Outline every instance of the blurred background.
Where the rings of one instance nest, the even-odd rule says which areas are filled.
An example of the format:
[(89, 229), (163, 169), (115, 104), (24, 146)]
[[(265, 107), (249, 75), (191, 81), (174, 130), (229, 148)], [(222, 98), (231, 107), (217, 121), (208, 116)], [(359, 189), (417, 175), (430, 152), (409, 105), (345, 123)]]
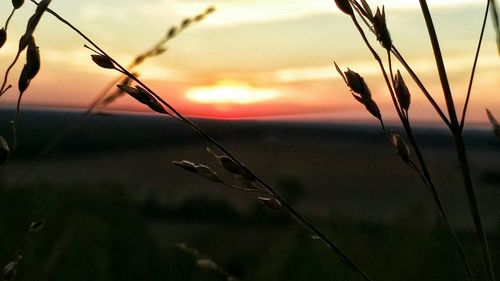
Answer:
[[(180, 111), (191, 118), (273, 187), (333, 240), (375, 280), (466, 280), (465, 271), (451, 238), (437, 214), (431, 195), (419, 178), (402, 162), (376, 122), (352, 97), (333, 67), (334, 60), (344, 69), (348, 67), (365, 77), (390, 129), (401, 132), (375, 64), (347, 17), (339, 13), (332, 0), (217, 1), (62, 1), (53, 0), (51, 7), (84, 31), (113, 56), (125, 64), (157, 42), (172, 27), (214, 5), (217, 10), (202, 21), (191, 26), (169, 42), (167, 52), (146, 62), (137, 69), (144, 81)], [(226, 275), (199, 265), (200, 257), (209, 258), (234, 277), (243, 280), (359, 280), (320, 241), (316, 241), (282, 213), (267, 209), (251, 194), (231, 190), (173, 166), (172, 161), (187, 160), (208, 165), (228, 180), (232, 179), (205, 150), (210, 145), (179, 121), (148, 113), (148, 109), (126, 95), (90, 118), (47, 153), (41, 153), (60, 135), (76, 125), (89, 104), (117, 75), (94, 65), (80, 38), (49, 15), (44, 16), (35, 34), (42, 58), (42, 68), (23, 98), (17, 150), (0, 176), (0, 265), (8, 264), (32, 221), (43, 218), (46, 222), (43, 230), (27, 242), (16, 280), (229, 280)], [(485, 106), (500, 117), (498, 58), (492, 28), (488, 25), (467, 121), (466, 138), (482, 216), (487, 230), (494, 262), (500, 264), (500, 141), (492, 132), (485, 113)], [(480, 256), (451, 138), (415, 86), (409, 83), (412, 94), (411, 116), (416, 126), (416, 133), (437, 185), (475, 271), (480, 276)], [(436, 22), (458, 107), (463, 103), (484, 7), (479, 1), (440, 1), (429, 1)], [(424, 24), (415, 1), (369, 1), (374, 5), (385, 4), (389, 28), (394, 40), (437, 99), (443, 105)], [(9, 29), (9, 41), (0, 51), (2, 74), (15, 53), (18, 39), (35, 7), (28, 2), (15, 15)], [(0, 132), (10, 143), (17, 90), (13, 89), (0, 98)], [(9, 1), (0, 2), (0, 18), (5, 19), (11, 8)], [(180, 242), (200, 252), (199, 256), (179, 246)], [(12, 81), (17, 81), (18, 68), (14, 69)]]

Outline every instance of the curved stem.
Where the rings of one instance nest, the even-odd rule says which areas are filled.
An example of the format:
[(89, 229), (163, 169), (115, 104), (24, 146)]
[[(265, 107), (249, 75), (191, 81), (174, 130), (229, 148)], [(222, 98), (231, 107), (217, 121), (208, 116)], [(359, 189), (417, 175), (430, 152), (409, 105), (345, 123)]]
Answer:
[[(405, 69), (410, 75), (421, 91), (433, 107), (447, 127), (451, 128), (451, 123), (435, 100), (431, 95), (416, 73), (415, 73), (411, 67), (406, 61), (393, 43), (391, 51), (402, 65), (403, 65)], [(365, 16), (362, 12), (362, 7), (361, 9), (360, 4), (355, 1), (350, 2), (353, 4), (356, 11), (370, 31), (374, 33), (373, 27), (369, 23)]]
[(12, 10), (6, 21), (5, 25), (4, 29), (5, 28), (6, 31), (8, 28), (8, 24), (9, 26), (10, 21), (12, 18), (14, 14), (16, 9), (12, 9)]
[[(101, 53), (109, 58), (116, 66), (117, 70), (125, 74), (136, 82), (146, 90), (165, 106), (169, 109), (183, 122), (190, 126), (195, 131), (201, 135), (241, 167), (247, 170), (258, 184), (264, 187), (268, 193), (281, 203), (284, 212), (292, 218), (312, 234), (320, 239), (330, 248), (334, 251), (334, 252), (345, 265), (355, 272), (361, 275), (367, 281), (373, 280), (369, 277), (358, 267), (329, 239), (317, 228), (313, 225), (301, 215), (289, 204), (272, 188), (266, 183), (253, 174), (253, 172), (249, 171), (239, 160), (223, 147), (207, 133), (191, 121), (185, 117), (172, 106), (164, 100), (146, 85), (111, 57), (88, 37), (74, 26), (51, 9), (47, 9), (47, 11), (78, 34)], [(37, 4), (37, 1), (31, 0), (33, 3)]]
[(441, 84), (447, 107), (452, 128), (455, 130), (459, 127), (456, 111), (452, 94), (445, 66), (438, 39), (433, 22), (426, 0), (419, 0), (420, 4), (427, 28), (431, 42), (434, 54), (434, 56)]
[(492, 263), (485, 231), (482, 222), (472, 181), (462, 130), (459, 123), (455, 108), (451, 91), (437, 37), (431, 15), (427, 5), (426, 0), (419, 0), (421, 8), (426, 24), (434, 53), (434, 55), (440, 78), (451, 122), (451, 132), (453, 136), (461, 170), (465, 189), (467, 194), (470, 209), (474, 222), (476, 230), (481, 247), (483, 268), (487, 278), (491, 281), (495, 281), (495, 276)]
[(361, 36), (365, 44), (368, 48), (377, 62), (380, 68), (384, 78), (384, 80), (389, 90), (391, 98), (394, 104), (398, 115), (400, 119), (404, 118), (404, 116), (397, 102), (395, 94), (392, 85), (391, 80), (389, 80), (387, 73), (380, 57), (376, 51), (374, 49), (368, 40), (362, 28), (359, 24), (354, 14), (351, 17), (351, 18), (353, 22)]
[(417, 143), (408, 118), (408, 113), (401, 109), (395, 97), (393, 81), (391, 53), (388, 49), (387, 52), (390, 71), (391, 73), (391, 82), (388, 81), (386, 72), (380, 58), (367, 39), (363, 31), (356, 20), (355, 16), (352, 16), (354, 23), (362, 37), (365, 43), (373, 55), (375, 59), (379, 64), (385, 79), (388, 88), (391, 93), (392, 100), (411, 144), (415, 151), (420, 166), (422, 170), (422, 172), (413, 164), (409, 164), (410, 167), (419, 174), (425, 184), (431, 191), (435, 202), (438, 208), (439, 213), (443, 219), (454, 240), (460, 255), (462, 257), (468, 276), (471, 281), (474, 280), (473, 277), (471, 268), (462, 245), (456, 233), (450, 223), (445, 210), (444, 206), (435, 186), (434, 185), (431, 177), (422, 154)]
[(412, 78), (424, 95), (434, 108), (447, 127), (451, 129), (451, 124), (448, 118), (434, 99), (418, 76), (404, 58), (397, 48), (393, 45), (391, 52), (399, 61)]
[(488, 2), (487, 3), (484, 16), (480, 34), (476, 51), (472, 68), (470, 76), (465, 103), (463, 108), (462, 115), (460, 123), (460, 127), (462, 131), (463, 129), (465, 124), (465, 120), (469, 102), (470, 100), (471, 92), (477, 65), (478, 59), (482, 44), (484, 33), (488, 15), (490, 4), (490, 0), (485, 0)]
[(407, 133), (410, 143), (414, 150), (421, 169), (417, 171), (420, 175), (424, 183), (430, 190), (435, 203), (438, 208), (438, 213), (442, 218), (445, 224), (453, 239), (459, 253), (465, 266), (466, 272), (469, 278), (469, 280), (473, 281), (474, 280), (471, 266), (464, 249), (462, 244), (455, 230), (451, 224), (447, 214), (447, 211), (434, 183), (431, 176), (425, 160), (416, 139), (408, 118), (407, 121), (403, 124)]
[(2, 85), (0, 88), (0, 96), (1, 96), (10, 88), (9, 86), (5, 87), (7, 83), (8, 77), (10, 72), (18, 60), (20, 56), (21, 52), (19, 49), (14, 59), (7, 69), (4, 75), (4, 77)]

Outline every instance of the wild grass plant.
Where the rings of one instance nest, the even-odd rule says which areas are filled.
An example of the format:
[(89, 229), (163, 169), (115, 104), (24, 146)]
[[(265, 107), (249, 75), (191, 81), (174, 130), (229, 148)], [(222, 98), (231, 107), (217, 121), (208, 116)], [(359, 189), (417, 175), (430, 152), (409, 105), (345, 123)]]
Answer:
[[(339, 9), (352, 19), (353, 23), (379, 67), (404, 131), (404, 136), (390, 130), (384, 123), (383, 115), (375, 101), (368, 86), (361, 75), (349, 69), (344, 71), (335, 63), (337, 70), (349, 88), (354, 98), (366, 108), (369, 113), (379, 120), (385, 135), (405, 164), (412, 170), (418, 174), (429, 191), (463, 261), (463, 269), (470, 280), (495, 280), (494, 268), (473, 185), (463, 134), (468, 106), (471, 95), (476, 65), (480, 51), (488, 13), (492, 11), (495, 27), (498, 35), (498, 19), (493, 1), (487, 1), (480, 36), (472, 70), (464, 107), (460, 111), (455, 104), (455, 98), (451, 91), (438, 39), (429, 9), (425, 0), (419, 1), (430, 39), (446, 103), (444, 106), (439, 104), (407, 62), (391, 38), (384, 8), (377, 8), (375, 14), (366, 0), (334, 0)], [(111, 83), (119, 85), (108, 94), (108, 88), (95, 100), (86, 112), (80, 122), (84, 121), (94, 110), (103, 108), (126, 93), (156, 113), (173, 118), (185, 124), (204, 138), (210, 146), (207, 151), (220, 166), (219, 171), (209, 165), (194, 163), (188, 160), (172, 161), (175, 165), (197, 175), (235, 190), (255, 194), (255, 199), (271, 209), (284, 213), (306, 231), (311, 238), (322, 243), (335, 254), (344, 265), (365, 280), (374, 280), (336, 244), (337, 243), (301, 214), (270, 185), (257, 175), (248, 167), (207, 132), (185, 116), (175, 107), (141, 80), (132, 69), (146, 59), (163, 53), (167, 42), (192, 23), (200, 20), (214, 10), (212, 9), (184, 22), (178, 27), (170, 29), (165, 37), (155, 46), (137, 57), (132, 63), (125, 67), (91, 39), (83, 31), (49, 8), (50, 0), (30, 1), (38, 6), (35, 13), (29, 21), (26, 32), (21, 38), (18, 52), (5, 74), (0, 93), (2, 95), (12, 88), (8, 83), (10, 71), (26, 48), (26, 63), (20, 75), (18, 84), (19, 94), (16, 117), (13, 123), (14, 149), (17, 137), (16, 128), (18, 122), (22, 97), (40, 68), (40, 56), (33, 35), (38, 22), (44, 13), (48, 13), (56, 18), (86, 41), (85, 47), (92, 51), (91, 58), (101, 68), (117, 71), (121, 77)], [(484, 277), (473, 270), (461, 241), (449, 220), (445, 206), (434, 183), (430, 170), (415, 136), (412, 121), (410, 117), (411, 105), (411, 95), (404, 79), (405, 72), (409, 75), (422, 92), (452, 135), (460, 165), (460, 173), (462, 177), (482, 254), (482, 263)], [(1, 46), (5, 42), (8, 30), (8, 24), (15, 11), (23, 5), (23, 1), (13, 1), (13, 10), (0, 34)], [(5, 267), (2, 278), (9, 280), (18, 262), (15, 255), (14, 260)], [(219, 266), (207, 259), (198, 257), (200, 266), (221, 271)], [(383, 50), (378, 52), (368, 39), (367, 31), (372, 33), (381, 44)], [(10, 150), (5, 139), (1, 139), (2, 143), (2, 164), (6, 163)], [(488, 110), (488, 117), (498, 135), (498, 123)], [(398, 61), (403, 70), (396, 70), (394, 61)], [(198, 253), (183, 244), (182, 248), (192, 253)], [(379, 52), (386, 56), (387, 62), (384, 62)], [(233, 276), (227, 274), (228, 280), (235, 280)], [(58, 143), (58, 138), (47, 150)]]

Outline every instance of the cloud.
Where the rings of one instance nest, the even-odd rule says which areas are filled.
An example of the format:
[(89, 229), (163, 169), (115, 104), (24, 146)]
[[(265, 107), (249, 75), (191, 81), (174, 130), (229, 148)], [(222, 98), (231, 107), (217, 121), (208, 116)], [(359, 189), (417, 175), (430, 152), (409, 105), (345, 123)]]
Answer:
[[(275, 0), (271, 1), (267, 0), (228, 0), (216, 2), (217, 13), (207, 20), (207, 24), (215, 26), (233, 25), (255, 23), (269, 22), (310, 16), (314, 15), (340, 13), (336, 7), (333, 1), (323, 0)], [(175, 14), (187, 15), (204, 8), (209, 5), (209, 1), (181, 1), (164, 1), (169, 3), (163, 5), (173, 9)], [(395, 10), (419, 9), (418, 2), (413, 0), (377, 0), (369, 2), (373, 9), (378, 5), (384, 5), (388, 8)], [(450, 7), (466, 5), (481, 5), (476, 0), (429, 0), (428, 3), (431, 8), (444, 7)]]

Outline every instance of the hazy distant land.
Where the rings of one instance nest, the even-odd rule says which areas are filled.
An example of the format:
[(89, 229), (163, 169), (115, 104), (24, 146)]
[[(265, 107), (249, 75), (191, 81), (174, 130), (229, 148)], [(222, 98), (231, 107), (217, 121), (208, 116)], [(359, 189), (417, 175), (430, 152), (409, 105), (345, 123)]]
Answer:
[[(431, 223), (436, 217), (430, 195), (418, 177), (402, 163), (377, 126), (361, 125), (250, 121), (227, 121), (195, 120), (265, 180), (275, 186), (282, 186), (290, 183), (299, 187), (301, 195), (297, 203), (301, 211), (316, 216), (377, 222), (405, 220), (416, 223)], [(31, 110), (23, 112), (21, 120), (19, 153), (3, 173), (3, 182), (11, 184), (19, 179), (27, 167), (34, 170), (21, 183), (51, 183), (70, 188), (75, 184), (87, 183), (103, 189), (110, 184), (118, 184), (143, 193), (160, 204), (179, 204), (191, 198), (227, 199), (233, 207), (243, 211), (256, 202), (247, 194), (242, 194), (229, 190), (179, 169), (170, 163), (174, 160), (189, 160), (219, 168), (205, 150), (206, 144), (203, 139), (179, 122), (154, 116), (110, 115), (95, 115), (51, 154), (33, 163), (30, 159), (64, 127), (77, 121), (81, 114), (73, 112)], [(471, 226), (466, 199), (448, 133), (441, 129), (421, 127), (416, 131), (434, 173), (434, 177), (450, 211), (453, 222), (463, 228)], [(466, 131), (471, 163), (484, 222), (490, 228), (500, 224), (500, 143), (488, 130), (475, 129)], [(12, 118), (12, 112), (4, 110), (0, 112), (2, 135), (11, 136), (6, 121)], [(413, 216), (411, 212), (418, 212), (420, 216)]]

